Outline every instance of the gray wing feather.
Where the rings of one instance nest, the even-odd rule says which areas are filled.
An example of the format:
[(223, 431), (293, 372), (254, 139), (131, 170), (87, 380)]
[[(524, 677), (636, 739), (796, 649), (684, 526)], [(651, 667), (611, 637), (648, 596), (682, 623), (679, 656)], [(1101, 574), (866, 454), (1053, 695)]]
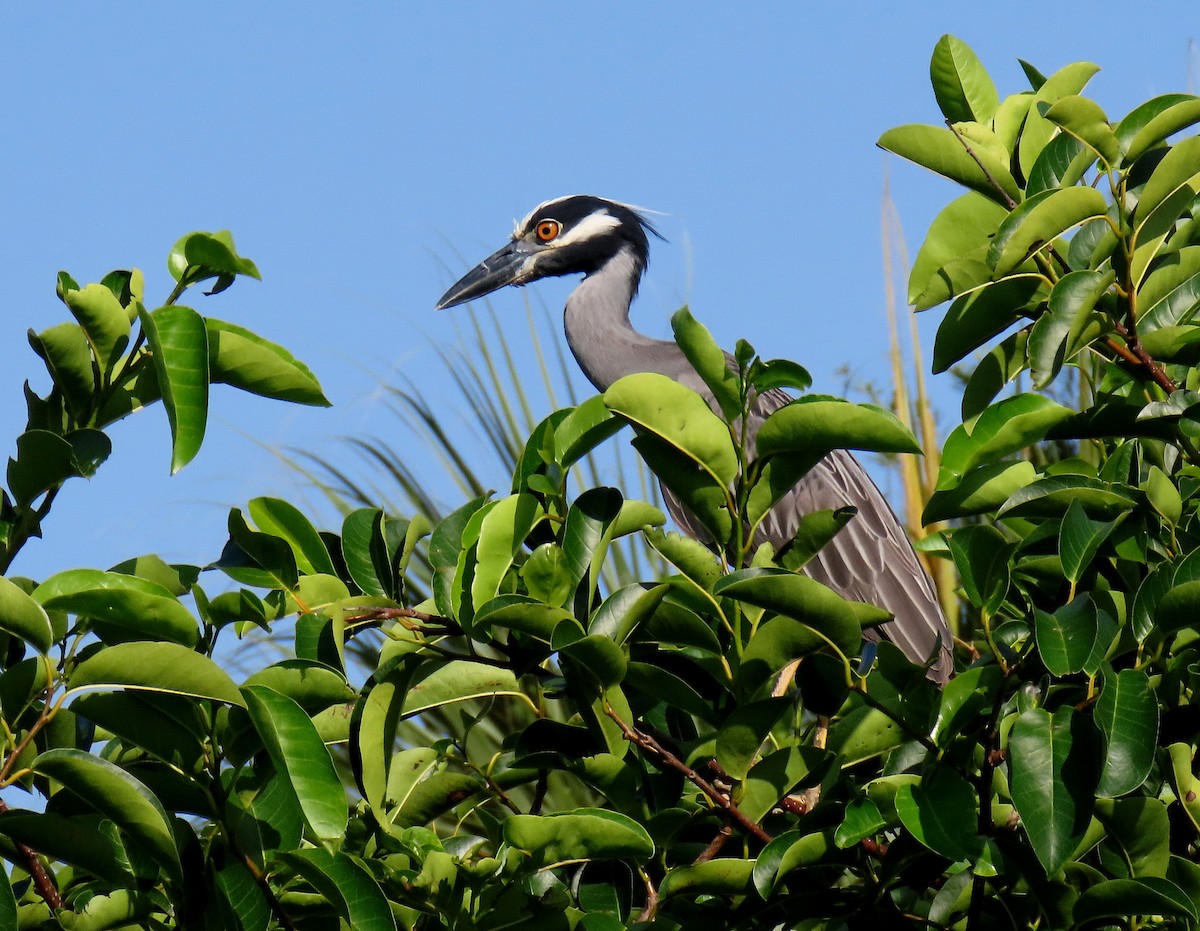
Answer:
[[(802, 515), (820, 510), (853, 506), (858, 513), (804, 568), (804, 573), (850, 599), (875, 604), (894, 614), (894, 619), (866, 634), (872, 640), (881, 636), (896, 644), (911, 661), (922, 664), (930, 661), (929, 678), (945, 684), (953, 669), (952, 638), (930, 576), (921, 564), (900, 521), (871, 478), (850, 452), (838, 449), (823, 459), (778, 501), (762, 523), (757, 542), (769, 542), (778, 550), (793, 539)], [(779, 390), (762, 393), (751, 412), (751, 438), (768, 415), (792, 399)], [(685, 532), (703, 539), (708, 536), (664, 486), (663, 493), (669, 512)]]

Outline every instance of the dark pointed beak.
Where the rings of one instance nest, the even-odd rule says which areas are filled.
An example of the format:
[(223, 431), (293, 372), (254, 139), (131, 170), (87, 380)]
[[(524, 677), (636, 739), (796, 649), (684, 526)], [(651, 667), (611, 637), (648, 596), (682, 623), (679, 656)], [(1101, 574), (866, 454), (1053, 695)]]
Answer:
[(537, 250), (533, 244), (523, 240), (517, 240), (509, 243), (479, 264), (448, 289), (434, 308), (439, 310), (455, 306), (486, 295), (506, 286), (523, 284), (537, 276), (530, 272), (527, 262)]

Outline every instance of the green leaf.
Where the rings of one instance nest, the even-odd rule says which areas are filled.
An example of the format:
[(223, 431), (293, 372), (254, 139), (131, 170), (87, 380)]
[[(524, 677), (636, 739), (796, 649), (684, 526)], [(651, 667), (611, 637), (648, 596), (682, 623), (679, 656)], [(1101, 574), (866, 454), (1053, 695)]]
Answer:
[(737, 459), (728, 428), (709, 408), (706, 402), (695, 392), (667, 377), (653, 373), (639, 373), (621, 378), (604, 392), (605, 402), (609, 408), (633, 424), (640, 431), (658, 437), (701, 468), (723, 487), (731, 485), (737, 472)]
[(735, 796), (738, 806), (748, 819), (756, 823), (767, 817), (785, 796), (793, 792), (817, 783), (832, 761), (832, 755), (820, 748), (794, 745), (767, 753), (750, 768), (739, 791)]
[(1063, 133), (1050, 140), (1039, 155), (1031, 170), (1026, 186), (1026, 197), (1047, 191), (1072, 186), (1079, 182), (1087, 170), (1096, 161), (1096, 153), (1073, 136)]
[(1077, 584), (1083, 577), (1101, 545), (1120, 521), (1120, 517), (1108, 522), (1096, 521), (1089, 518), (1081, 501), (1075, 498), (1070, 504), (1061, 524), (1059, 550), (1065, 576), (1073, 584)]
[(1057, 517), (1063, 515), (1072, 503), (1079, 502), (1089, 515), (1101, 518), (1115, 519), (1136, 506), (1139, 501), (1123, 490), (1124, 486), (1081, 475), (1062, 474), (1043, 478), (1015, 491), (998, 512), (998, 516), (1023, 517)]
[(750, 890), (756, 861), (729, 857), (672, 867), (663, 878), (658, 890), (661, 901), (683, 896), (694, 897), (712, 896), (720, 897), (745, 895)]
[(1068, 707), (1051, 714), (1040, 707), (1020, 714), (1011, 731), (1008, 744), (1012, 798), (1035, 854), (1048, 875), (1053, 875), (1070, 858), (1083, 836), (1090, 819), (1098, 773), (1093, 727), (1085, 716)]
[(1117, 126), (1116, 133), (1124, 149), (1126, 163), (1132, 163), (1148, 150), (1177, 132), (1200, 121), (1200, 98), (1187, 94), (1169, 94), (1153, 98), (1132, 110)]
[(930, 77), (939, 107), (948, 122), (976, 121), (982, 123), (991, 119), (999, 106), (999, 98), (995, 87), (981, 62), (970, 47), (954, 36), (944, 34), (936, 44), (930, 63)]
[[(1042, 440), (1050, 429), (1071, 415), (1070, 410), (1042, 395), (1023, 393), (1005, 399), (988, 407), (969, 428), (965, 423), (955, 429), (944, 445), (942, 468), (960, 477), (976, 466), (1000, 459)], [(939, 489), (944, 484), (939, 477)]]
[[(231, 279), (241, 274), (262, 280), (254, 262), (237, 255), (234, 247), (232, 235), (226, 230), (213, 233), (197, 232), (182, 236), (169, 253), (167, 265), (174, 280), (189, 284), (212, 277)], [(220, 284), (214, 291), (223, 290)]]
[(574, 860), (628, 859), (643, 863), (653, 855), (655, 847), (650, 836), (642, 826), (632, 819), (616, 812), (591, 808), (580, 808), (573, 811), (544, 815), (512, 815), (503, 821), (502, 829), (505, 842), (514, 847), (534, 854), (542, 864)]
[(1004, 504), (1012, 494), (1034, 481), (1038, 475), (1031, 461), (1022, 459), (1015, 462), (1002, 462), (976, 467), (960, 478), (948, 473), (955, 480), (951, 487), (936, 490), (930, 498), (922, 514), (924, 524), (992, 512)]
[[(38, 813), (13, 809), (0, 814), (0, 832), (5, 838), (31, 847), (43, 855), (82, 868), (115, 885), (121, 886), (134, 884), (127, 853), (111, 823), (103, 821), (100, 816), (78, 813), (69, 816), (52, 813)], [(4, 917), (5, 889), (11, 894), (11, 886), (6, 879), (0, 882), (0, 920)], [(19, 929), (14, 902), (11, 923), (0, 926)]]
[(107, 377), (127, 345), (130, 329), (130, 319), (125, 309), (109, 288), (101, 284), (90, 284), (81, 289), (66, 291), (63, 299), (83, 330), (102, 374)]
[(0, 576), (0, 630), (17, 637), (33, 646), (40, 654), (46, 655), (55, 641), (49, 617), (43, 607), (36, 600), (7, 578)]
[(1144, 335), (1162, 328), (1192, 321), (1200, 304), (1200, 246), (1187, 246), (1160, 259), (1139, 286), (1137, 296), (1139, 309), (1138, 322), (1139, 333)]
[(356, 931), (395, 931), (397, 925), (387, 898), (371, 873), (348, 854), (317, 848), (283, 853), (280, 858), (315, 888), (323, 899), (333, 905), (338, 914)]
[(48, 610), (63, 611), (117, 626), (145, 638), (171, 641), (189, 648), (198, 642), (199, 633), (197, 620), (185, 606), (167, 589), (157, 583), (120, 573), (91, 570), (69, 570), (54, 575), (36, 588), (31, 596)]
[(956, 529), (949, 537), (949, 546), (965, 593), (971, 604), (993, 614), (1003, 602), (1009, 587), (1009, 558), (1015, 548), (995, 526), (983, 524)]
[(392, 594), (392, 576), (384, 535), (384, 513), (378, 508), (359, 508), (347, 514), (343, 522), (341, 536), (342, 554), (351, 578), (363, 593), (372, 596), (387, 596)]
[(1004, 387), (1028, 367), (1027, 353), (1028, 327), (1017, 331), (1004, 339), (982, 358), (969, 378), (963, 392), (961, 411), (964, 422), (973, 420), (989, 405)]
[(17, 456), (8, 460), (7, 483), (16, 505), (27, 505), (43, 492), (57, 485), (76, 474), (73, 458), (73, 450), (69, 442), (62, 437), (46, 430), (30, 430), (21, 434), (16, 440)]
[(1005, 206), (1020, 199), (1021, 193), (1007, 166), (986, 152), (976, 153), (978, 161), (969, 154), (961, 141), (950, 129), (916, 124), (911, 124), (887, 130), (877, 141), (878, 146), (959, 183)]
[(74, 668), (68, 678), (68, 685), (73, 691), (88, 688), (124, 688), (204, 698), (240, 706), (244, 705), (241, 694), (226, 672), (208, 657), (174, 643), (136, 641), (106, 647), (90, 656)]
[(791, 389), (799, 391), (807, 390), (812, 384), (811, 374), (802, 366), (788, 359), (773, 359), (765, 361), (760, 361), (751, 366), (749, 376), (755, 390), (760, 394), (775, 389)]
[(218, 565), (222, 569), (234, 579), (245, 584), (268, 588), (277, 588), (290, 591), (296, 588), (299, 578), (295, 554), (286, 541), (272, 535), (251, 530), (245, 520), (240, 509), (232, 508), (229, 514), (227, 523), (230, 539)]
[(601, 395), (596, 395), (572, 409), (554, 429), (554, 450), (557, 461), (565, 467), (572, 465), (625, 426), (625, 421), (613, 415)]
[(897, 812), (906, 830), (921, 844), (952, 861), (970, 860), (977, 856), (980, 845), (975, 829), (977, 817), (978, 801), (975, 791), (965, 779), (948, 767), (940, 766), (934, 770), (932, 776), (923, 778), (920, 783), (900, 786), (895, 799)]
[(686, 306), (672, 315), (671, 322), (676, 342), (692, 366), (716, 399), (726, 419), (732, 422), (742, 413), (742, 406), (737, 375), (729, 369), (725, 354), (713, 339), (708, 329), (696, 321)]
[(1071, 602), (1058, 608), (1052, 614), (1035, 608), (1036, 636), (1040, 655), (1051, 675), (1064, 676), (1080, 672), (1089, 658), (1097, 636), (1098, 618), (1096, 606), (1088, 595), (1080, 595)]
[[(616, 489), (605, 487), (591, 488), (579, 496), (569, 509), (563, 531), (562, 546), (573, 584), (577, 589), (576, 597), (585, 605), (590, 606), (592, 596), (596, 589), (617, 518), (623, 504), (623, 498)], [(581, 617), (587, 613), (586, 607), (576, 613)]]
[(1084, 891), (1074, 905), (1073, 914), (1075, 922), (1079, 924), (1107, 917), (1121, 917), (1138, 915), (1153, 916), (1174, 916), (1195, 922), (1198, 917), (1197, 907), (1180, 888), (1166, 879), (1154, 877), (1144, 877), (1137, 879), (1118, 879), (1102, 881)]
[(740, 705), (733, 710), (722, 724), (716, 735), (716, 758), (723, 770), (736, 780), (742, 780), (757, 758), (765, 739), (781, 718), (792, 706), (791, 700), (783, 697), (774, 697)]
[(1017, 154), (1021, 173), (1028, 178), (1036, 161), (1046, 146), (1059, 131), (1058, 127), (1045, 118), (1039, 111), (1038, 103), (1052, 103), (1063, 97), (1078, 94), (1099, 69), (1097, 65), (1086, 62), (1077, 62), (1065, 66), (1054, 74), (1037, 84), (1034, 103), (1027, 115), (1021, 133)]
[(810, 396), (793, 401), (773, 412), (760, 427), (756, 440), (758, 456), (764, 457), (785, 453), (801, 453), (819, 458), (834, 449), (855, 449), (882, 452), (920, 453), (921, 448), (912, 434), (892, 413), (873, 405), (852, 403), (824, 396)]
[(204, 321), (207, 333), (209, 377), (211, 383), (227, 385), (259, 396), (313, 406), (330, 406), (318, 381), (310, 369), (282, 347), (234, 324), (206, 317)]
[(1019, 275), (996, 282), (989, 282), (968, 294), (958, 297), (948, 310), (936, 334), (932, 367), (935, 374), (943, 372), (1023, 318), (1030, 303), (1041, 287), (1041, 280), (1033, 276)]
[[(845, 653), (855, 654), (861, 639), (861, 629), (852, 605), (828, 587), (807, 577), (783, 570), (764, 568), (752, 568), (733, 572), (720, 579), (713, 587), (714, 594), (744, 602), (799, 621), (817, 631), (834, 646)], [(751, 655), (752, 645), (743, 657)]]
[(1046, 109), (1042, 114), (1046, 119), (1062, 128), (1098, 155), (1108, 167), (1115, 166), (1120, 156), (1120, 145), (1116, 134), (1110, 125), (1106, 115), (1100, 106), (1088, 98), (1076, 95), (1069, 95), (1061, 98)]
[(415, 677), (404, 698), (403, 713), (405, 717), (460, 701), (501, 696), (523, 696), (512, 673), (509, 669), (463, 660), (451, 660), (435, 665), (427, 666), (421, 670), (422, 676)]
[(640, 583), (624, 586), (611, 594), (588, 620), (588, 632), (606, 637), (619, 645), (624, 643), (638, 627), (655, 613), (670, 588), (664, 584), (649, 586)]
[(1029, 342), (1029, 356), (1032, 369), (1034, 388), (1045, 388), (1058, 374), (1063, 364), (1070, 360), (1101, 334), (1106, 325), (1104, 321), (1095, 318), (1093, 312), (1096, 304), (1113, 283), (1115, 277), (1111, 271), (1105, 273), (1083, 270), (1068, 273), (1056, 282), (1049, 297), (1048, 310), (1039, 317), (1031, 332)]
[(203, 440), (207, 422), (209, 377), (207, 333), (203, 318), (192, 309), (181, 306), (169, 306), (150, 313), (139, 307), (139, 318), (149, 347), (171, 430), (172, 440), (171, 473), (177, 472), (197, 455)]
[(1023, 264), (1032, 252), (1054, 243), (1057, 238), (1090, 218), (1106, 216), (1107, 203), (1101, 192), (1086, 186), (1073, 186), (1037, 194), (1018, 205), (1000, 225), (989, 249), (988, 260), (997, 278), (1005, 277)]
[[(977, 254), (981, 260), (997, 229), (1008, 213), (1004, 207), (972, 191), (952, 201), (935, 217), (915, 258), (909, 278), (907, 301), (919, 310), (928, 308), (960, 293), (964, 287), (952, 267), (966, 256)], [(974, 287), (990, 280), (990, 270), (978, 260), (974, 263), (984, 270), (981, 275), (968, 280), (968, 287)]]
[(176, 886), (182, 884), (183, 876), (171, 818), (155, 795), (139, 780), (113, 763), (80, 750), (65, 748), (48, 750), (37, 757), (31, 764), (32, 771), (60, 782), (83, 802), (111, 820), (148, 852)]
[(69, 409), (78, 421), (84, 421), (91, 405), (96, 386), (90, 346), (81, 326), (75, 323), (65, 322), (35, 334), (33, 330), (28, 330), (28, 341), (35, 352), (43, 359), (55, 385), (61, 391)]
[(1001, 669), (995, 665), (971, 667), (947, 682), (942, 691), (936, 719), (931, 736), (938, 748), (946, 748), (967, 727), (971, 726), (985, 711), (993, 706), (997, 690), (1002, 685), (1003, 675)]
[(561, 606), (548, 604), (519, 594), (508, 594), (498, 596), (477, 609), (472, 625), (480, 634), (494, 627), (502, 627), (528, 634), (549, 643), (556, 626), (565, 620), (577, 624), (572, 614)]
[(247, 507), (248, 512), (259, 531), (284, 539), (293, 550), (298, 568), (306, 574), (338, 575), (324, 541), (316, 529), (296, 507), (279, 498), (260, 497), (249, 500)]
[(1194, 197), (1200, 178), (1200, 136), (1193, 136), (1176, 143), (1159, 162), (1142, 189), (1134, 214), (1135, 233), (1139, 244), (1144, 240), (1143, 228), (1156, 209), (1183, 188), (1188, 188)]
[(534, 495), (523, 493), (497, 500), (481, 522), (476, 553), (477, 564), (471, 586), (471, 603), (478, 606), (495, 597), (518, 552), (522, 549), (525, 539), (544, 514)]
[(277, 772), (286, 775), (288, 783), (298, 802), (306, 823), (316, 839), (326, 843), (337, 842), (346, 832), (348, 813), (347, 799), (329, 753), (308, 716), (294, 700), (263, 686), (243, 686), (241, 691), (250, 717)]
[(877, 804), (868, 798), (856, 798), (847, 804), (842, 822), (835, 831), (834, 840), (838, 849), (847, 849), (856, 845), (866, 838), (872, 837), (888, 827), (888, 822), (882, 815)]
[(673, 531), (667, 532), (657, 529), (644, 531), (646, 540), (663, 558), (704, 591), (710, 591), (722, 573), (721, 563), (715, 554), (699, 541)]
[(1146, 780), (1153, 764), (1159, 724), (1157, 700), (1147, 675), (1139, 669), (1123, 669), (1105, 682), (1095, 709), (1096, 722), (1105, 738), (1105, 758), (1097, 795), (1113, 797), (1132, 792)]

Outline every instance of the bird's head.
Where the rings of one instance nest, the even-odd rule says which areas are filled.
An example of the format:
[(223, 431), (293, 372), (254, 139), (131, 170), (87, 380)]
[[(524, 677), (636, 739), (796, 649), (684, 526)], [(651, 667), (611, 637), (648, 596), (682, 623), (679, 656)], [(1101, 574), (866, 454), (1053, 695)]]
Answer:
[(541, 203), (517, 224), (510, 242), (470, 271), (451, 287), (438, 302), (437, 309), (452, 307), (483, 296), (509, 285), (523, 285), (541, 278), (577, 273), (591, 274), (624, 250), (631, 252), (640, 270), (645, 268), (649, 253), (648, 234), (659, 234), (638, 211), (627, 205), (590, 195), (570, 195)]

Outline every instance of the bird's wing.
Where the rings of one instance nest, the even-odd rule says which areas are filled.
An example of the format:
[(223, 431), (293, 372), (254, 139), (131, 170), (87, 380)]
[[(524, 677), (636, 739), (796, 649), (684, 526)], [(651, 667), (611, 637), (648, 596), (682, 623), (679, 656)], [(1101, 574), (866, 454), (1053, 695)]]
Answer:
[[(913, 662), (924, 663), (933, 658), (928, 675), (943, 684), (953, 670), (952, 638), (934, 587), (898, 518), (871, 478), (852, 454), (839, 448), (824, 458), (776, 503), (761, 525), (757, 542), (769, 542), (778, 550), (792, 541), (802, 515), (821, 510), (853, 506), (857, 512), (847, 525), (804, 566), (804, 573), (848, 598), (878, 605), (895, 615), (893, 620), (866, 634), (874, 640), (880, 634), (897, 645)], [(760, 396), (752, 411), (751, 436), (769, 414), (791, 400), (784, 392), (772, 390)], [(704, 540), (708, 535), (664, 486), (663, 493), (669, 512), (685, 532)]]

